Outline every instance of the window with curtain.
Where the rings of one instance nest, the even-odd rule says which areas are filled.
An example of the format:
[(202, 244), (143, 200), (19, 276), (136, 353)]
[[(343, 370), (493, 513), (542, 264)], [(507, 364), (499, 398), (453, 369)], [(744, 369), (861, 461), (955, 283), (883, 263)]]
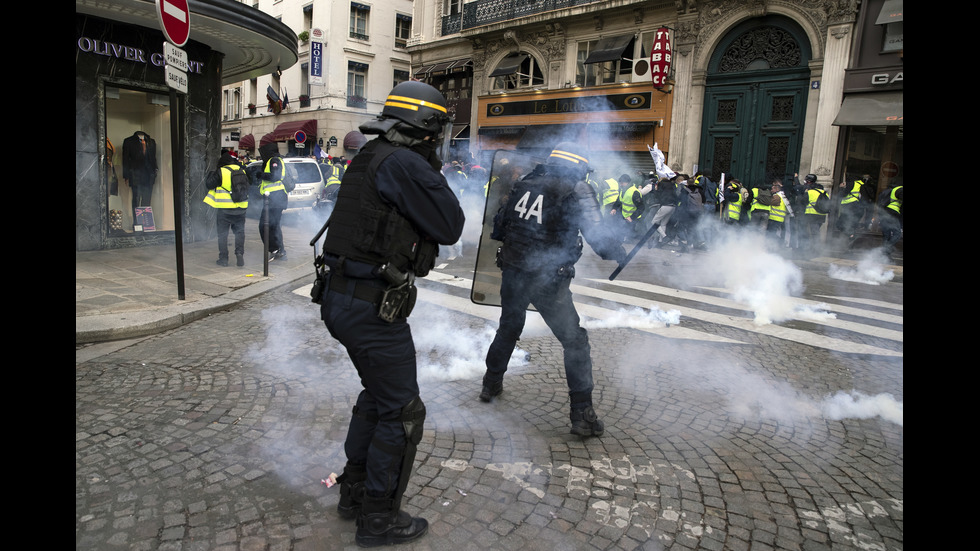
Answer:
[(365, 40), (369, 40), (368, 29), (368, 23), (370, 7), (366, 5), (352, 2), (350, 12), (350, 38)]

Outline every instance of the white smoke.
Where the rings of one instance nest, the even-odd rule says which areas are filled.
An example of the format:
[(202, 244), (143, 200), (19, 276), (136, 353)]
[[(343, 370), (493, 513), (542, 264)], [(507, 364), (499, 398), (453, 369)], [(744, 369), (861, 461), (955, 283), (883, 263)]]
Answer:
[(862, 419), (876, 417), (880, 417), (885, 420), (903, 426), (903, 402), (897, 400), (890, 394), (884, 393), (871, 396), (857, 391), (845, 392), (841, 391), (825, 398), (819, 404), (820, 410), (825, 418), (837, 420), (848, 418), (857, 418)]
[(768, 251), (764, 235), (742, 230), (735, 235), (730, 231), (726, 234), (722, 234), (714, 241), (708, 254), (704, 255), (698, 265), (703, 269), (702, 274), (719, 280), (725, 288), (731, 289), (733, 299), (747, 305), (753, 311), (755, 323), (761, 325), (771, 324), (801, 316), (811, 317), (822, 315), (808, 307), (802, 307), (795, 298), (801, 295), (803, 289), (801, 269), (790, 261)]
[(627, 309), (623, 309), (615, 312), (604, 320), (590, 319), (584, 319), (582, 325), (587, 329), (597, 329), (617, 327), (640, 329), (647, 329), (667, 327), (678, 324), (680, 320), (680, 312), (675, 309), (664, 311), (652, 306), (649, 310), (637, 307)]
[(887, 258), (882, 249), (873, 249), (863, 256), (858, 262), (856, 266), (846, 267), (835, 264), (830, 264), (828, 275), (835, 279), (872, 285), (878, 285), (891, 281), (894, 277), (894, 271), (885, 269)]

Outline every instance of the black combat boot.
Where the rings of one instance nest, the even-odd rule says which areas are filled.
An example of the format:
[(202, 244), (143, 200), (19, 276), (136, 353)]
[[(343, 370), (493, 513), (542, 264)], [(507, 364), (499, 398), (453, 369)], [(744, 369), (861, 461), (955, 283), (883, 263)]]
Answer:
[(491, 379), (487, 376), (485, 376), (483, 382), (482, 390), (478, 398), (483, 402), (490, 402), (495, 397), (502, 393), (502, 380), (499, 379), (495, 380)]
[(427, 532), (428, 524), (424, 518), (412, 517), (394, 505), (394, 500), (390, 497), (375, 497), (368, 495), (364, 495), (359, 515), (357, 519), (357, 528), (355, 538), (357, 544), (362, 547), (373, 547), (385, 545), (406, 543), (422, 536)]
[(343, 518), (349, 520), (355, 519), (359, 514), (364, 493), (364, 483), (367, 477), (365, 466), (347, 463), (342, 474), (336, 478), (340, 485), (340, 499), (337, 508), (338, 514)]
[(587, 405), (579, 408), (576, 404), (570, 412), (571, 429), (571, 433), (577, 435), (586, 437), (591, 436), (601, 437), (604, 432), (604, 425), (602, 421), (598, 419), (596, 413), (591, 405)]

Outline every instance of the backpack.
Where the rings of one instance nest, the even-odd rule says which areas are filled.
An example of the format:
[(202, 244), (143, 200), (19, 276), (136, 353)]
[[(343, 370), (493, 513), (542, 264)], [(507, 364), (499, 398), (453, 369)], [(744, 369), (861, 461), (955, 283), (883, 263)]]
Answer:
[(247, 201), (249, 197), (249, 193), (250, 183), (244, 169), (233, 170), (231, 169), (231, 197), (233, 202), (238, 203)]
[(686, 205), (687, 211), (693, 214), (700, 214), (703, 206), (701, 194), (695, 189), (694, 190), (688, 189), (687, 192), (687, 196)]
[(830, 198), (828, 196), (825, 191), (821, 191), (819, 196), (814, 204), (814, 209), (820, 214), (827, 214), (830, 212), (831, 208)]

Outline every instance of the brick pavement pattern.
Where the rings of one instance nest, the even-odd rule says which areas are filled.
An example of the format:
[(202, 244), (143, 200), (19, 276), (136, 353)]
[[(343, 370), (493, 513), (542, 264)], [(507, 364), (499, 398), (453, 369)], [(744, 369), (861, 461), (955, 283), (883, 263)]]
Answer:
[[(559, 345), (551, 335), (526, 337), (518, 344), (529, 360), (514, 362), (504, 381), (504, 393), (490, 405), (478, 401), (483, 353), (491, 335), (486, 322), (421, 301), (411, 320), (420, 347), (420, 384), (429, 415), (403, 508), (430, 521), (429, 534), (399, 550), (548, 550), (634, 549), (655, 550), (901, 550), (904, 546), (903, 490), (904, 436), (902, 424), (876, 417), (835, 419), (821, 408), (826, 397), (842, 389), (903, 397), (902, 359), (837, 354), (756, 334), (734, 335), (748, 346), (681, 342), (625, 329), (590, 329), (596, 378), (595, 407), (608, 428), (602, 439), (582, 439), (569, 434), (568, 401)], [(76, 550), (293, 550), (356, 549), (353, 524), (335, 514), (338, 492), (320, 481), (344, 467), (343, 441), (359, 383), (344, 350), (328, 335), (310, 301), (283, 288), (183, 327), (144, 339), (76, 365)], [(737, 331), (694, 321), (699, 330), (730, 334)], [(431, 329), (442, 329), (442, 344), (428, 345)]]

